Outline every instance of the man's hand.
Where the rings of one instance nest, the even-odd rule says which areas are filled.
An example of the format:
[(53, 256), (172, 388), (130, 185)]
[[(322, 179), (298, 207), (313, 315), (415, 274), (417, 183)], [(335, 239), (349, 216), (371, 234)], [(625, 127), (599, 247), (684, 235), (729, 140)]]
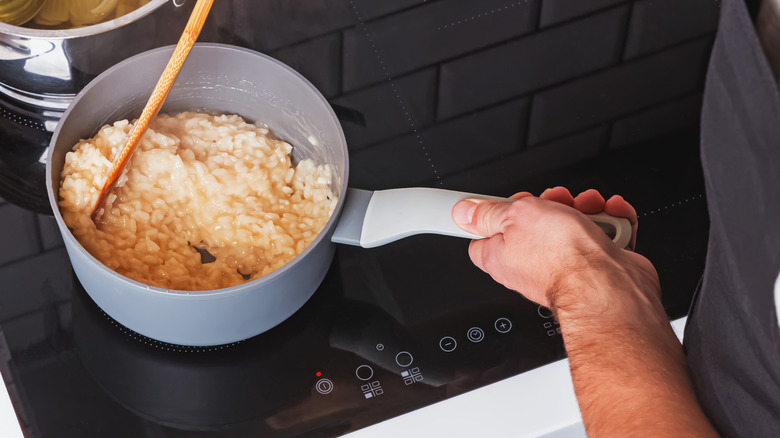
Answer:
[(501, 283), (535, 302), (550, 308), (559, 322), (570, 364), (575, 391), (589, 436), (716, 436), (715, 432), (702, 412), (694, 394), (682, 348), (670, 326), (661, 302), (658, 276), (652, 264), (643, 256), (616, 246), (603, 231), (582, 213), (605, 213), (629, 219), (633, 226), (632, 247), (635, 241), (637, 223), (635, 210), (619, 196), (605, 202), (598, 192), (589, 190), (573, 198), (566, 188), (548, 189), (539, 199), (525, 192), (514, 195), (515, 202), (468, 200), (457, 203), (452, 210), (453, 219), (462, 229), (487, 238), (471, 242), (469, 253), (475, 264)]
[[(596, 190), (588, 190), (574, 198), (566, 188), (557, 187), (546, 191), (537, 199), (525, 191), (511, 197), (517, 201), (512, 203), (482, 200), (465, 200), (455, 205), (452, 213), (455, 221), (461, 228), (488, 239), (472, 241), (468, 252), (473, 262), (500, 283), (519, 292), (531, 300), (552, 309), (556, 313), (561, 309), (565, 311), (584, 303), (590, 307), (602, 310), (613, 301), (599, 281), (620, 282), (623, 289), (637, 290), (639, 282), (644, 294), (660, 295), (657, 275), (651, 263), (644, 257), (616, 246), (585, 214), (607, 213), (614, 216), (627, 218), (632, 224), (633, 232), (630, 247), (634, 247), (637, 227), (637, 215), (632, 206), (617, 195), (606, 201)], [(587, 291), (582, 287), (582, 282), (590, 283)]]

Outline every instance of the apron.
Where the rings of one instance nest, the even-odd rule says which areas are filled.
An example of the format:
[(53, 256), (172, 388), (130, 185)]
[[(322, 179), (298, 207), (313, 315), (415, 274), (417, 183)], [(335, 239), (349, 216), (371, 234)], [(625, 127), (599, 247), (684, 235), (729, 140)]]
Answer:
[(780, 94), (743, 0), (723, 0), (719, 29), (711, 57), (706, 83), (701, 126), (701, 156), (705, 179), (710, 220), (709, 245), (702, 287), (693, 301), (685, 331), (684, 342), (695, 388), (704, 412), (723, 436), (757, 437), (780, 436), (780, 330), (774, 298), (774, 284), (780, 271)]

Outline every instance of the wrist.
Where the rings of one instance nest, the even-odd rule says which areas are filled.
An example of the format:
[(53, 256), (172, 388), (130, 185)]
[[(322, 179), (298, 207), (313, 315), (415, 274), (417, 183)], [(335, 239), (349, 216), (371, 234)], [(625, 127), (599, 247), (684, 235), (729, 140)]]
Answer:
[(606, 327), (615, 324), (637, 323), (642, 321), (668, 323), (667, 317), (660, 300), (660, 284), (654, 268), (643, 256), (627, 251), (619, 250), (614, 254), (600, 254), (583, 258), (583, 264), (555, 280), (547, 295), (550, 307), (562, 327), (574, 327), (581, 326)]

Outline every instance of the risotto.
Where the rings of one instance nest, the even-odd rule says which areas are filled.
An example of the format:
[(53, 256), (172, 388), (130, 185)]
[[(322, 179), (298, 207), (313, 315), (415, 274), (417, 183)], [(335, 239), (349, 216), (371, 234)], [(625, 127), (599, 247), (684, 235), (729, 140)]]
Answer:
[(65, 222), (82, 246), (105, 265), (123, 275), (149, 285), (178, 290), (205, 290), (232, 286), (266, 275), (282, 266), (304, 250), (325, 226), (337, 203), (337, 198), (331, 190), (332, 168), (306, 159), (292, 166), (290, 144), (274, 138), (267, 128), (246, 122), (237, 115), (214, 115), (187, 112), (172, 116), (160, 115), (153, 122), (141, 141), (130, 163), (107, 198), (103, 211), (94, 223), (89, 214), (132, 125), (125, 120), (104, 126), (94, 138), (81, 141), (67, 154), (60, 187), (60, 208)]

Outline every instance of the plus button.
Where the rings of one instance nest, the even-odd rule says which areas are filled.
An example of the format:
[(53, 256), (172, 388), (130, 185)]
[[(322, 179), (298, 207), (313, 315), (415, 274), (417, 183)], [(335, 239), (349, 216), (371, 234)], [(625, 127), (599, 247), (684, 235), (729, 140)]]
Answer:
[(503, 318), (503, 317), (496, 320), (494, 326), (496, 330), (500, 333), (506, 333), (510, 331), (512, 327), (511, 321), (506, 318)]

